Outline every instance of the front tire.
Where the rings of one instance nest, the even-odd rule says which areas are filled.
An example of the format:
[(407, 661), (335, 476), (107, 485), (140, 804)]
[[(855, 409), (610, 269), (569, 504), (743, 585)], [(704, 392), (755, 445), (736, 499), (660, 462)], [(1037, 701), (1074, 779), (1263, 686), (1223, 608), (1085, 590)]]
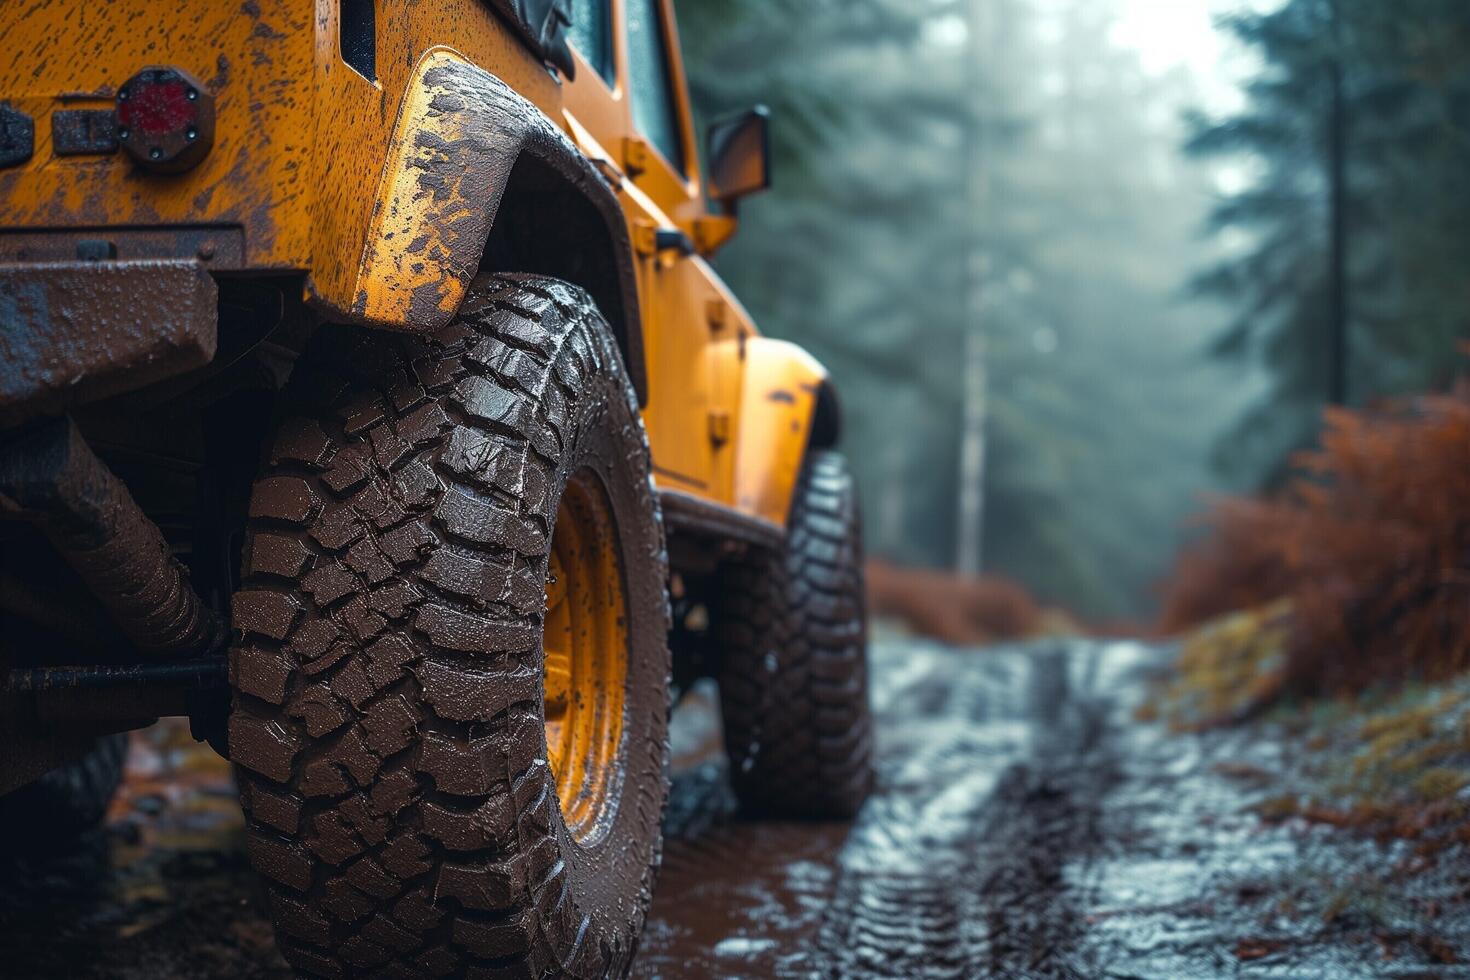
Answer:
[(872, 786), (872, 725), (868, 694), (867, 639), (860, 525), (854, 486), (844, 458), (834, 451), (812, 450), (795, 490), (785, 541), (779, 550), (758, 552), (726, 569), (722, 583), (720, 693), (733, 787), (744, 808), (757, 814), (809, 818), (849, 818), (856, 814)]
[[(635, 398), (606, 324), (583, 291), (525, 275), (477, 278), (457, 320), (434, 337), (417, 338), (324, 326), (292, 376), (285, 398), (289, 411), (251, 501), (244, 584), (234, 598), (233, 710), (228, 737), (247, 815), (249, 856), (270, 885), (272, 914), (283, 953), (298, 970), (318, 976), (604, 977), (627, 972), (651, 897), (666, 785), (669, 653), (666, 561), (646, 442)], [(558, 622), (553, 658), (545, 626)]]

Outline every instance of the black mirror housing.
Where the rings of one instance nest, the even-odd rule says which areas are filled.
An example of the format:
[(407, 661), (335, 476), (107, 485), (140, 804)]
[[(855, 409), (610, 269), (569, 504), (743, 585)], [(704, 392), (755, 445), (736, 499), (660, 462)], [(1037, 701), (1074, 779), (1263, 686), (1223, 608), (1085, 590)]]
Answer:
[(728, 206), (746, 196), (768, 189), (771, 184), (771, 148), (769, 126), (769, 110), (762, 104), (716, 121), (708, 127), (707, 141), (709, 168), (708, 180), (710, 197)]

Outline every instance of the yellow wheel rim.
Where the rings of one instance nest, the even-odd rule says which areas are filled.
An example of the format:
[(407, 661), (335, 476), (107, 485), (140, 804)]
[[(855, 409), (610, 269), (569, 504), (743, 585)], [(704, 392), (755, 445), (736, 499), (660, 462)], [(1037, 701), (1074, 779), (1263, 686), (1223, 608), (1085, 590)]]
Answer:
[(546, 588), (547, 609), (544, 630), (545, 727), (549, 758), (564, 819), (575, 840), (589, 843), (605, 824), (621, 782), (620, 762), (628, 665), (628, 642), (624, 584), (615, 524), (606, 492), (597, 476), (585, 469), (569, 480), (557, 511)]

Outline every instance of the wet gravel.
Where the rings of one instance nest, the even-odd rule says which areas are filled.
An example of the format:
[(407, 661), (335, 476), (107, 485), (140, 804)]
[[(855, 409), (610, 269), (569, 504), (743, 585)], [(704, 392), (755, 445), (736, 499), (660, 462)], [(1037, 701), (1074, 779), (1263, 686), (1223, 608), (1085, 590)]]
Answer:
[[(634, 977), (769, 977), (1463, 977), (1470, 970), (1453, 962), (1470, 956), (1470, 868), (1461, 860), (1416, 865), (1408, 842), (1382, 844), (1298, 819), (1266, 824), (1252, 808), (1275, 791), (1268, 774), (1281, 771), (1283, 746), (1266, 727), (1184, 735), (1135, 720), (1169, 651), (1131, 643), (1057, 640), (974, 652), (897, 639), (876, 644), (873, 698), (878, 717), (878, 788), (854, 823), (752, 823), (739, 819), (723, 770), (714, 692), (697, 687), (675, 716), (675, 782), (666, 823), (665, 861)], [(227, 767), (176, 725), (156, 728), (134, 742), (126, 784), (105, 828), (65, 855), (0, 855), (0, 977), (160, 978), (213, 977), (285, 978), (242, 847)]]

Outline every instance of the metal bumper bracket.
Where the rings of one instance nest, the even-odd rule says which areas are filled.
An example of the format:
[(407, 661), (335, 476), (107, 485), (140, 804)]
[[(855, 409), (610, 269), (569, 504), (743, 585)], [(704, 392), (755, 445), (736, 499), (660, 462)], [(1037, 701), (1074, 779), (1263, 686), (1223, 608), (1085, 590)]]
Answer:
[(198, 261), (169, 260), (74, 263), (20, 263), (0, 265), (0, 427), (10, 427), (42, 415), (65, 412), (76, 405), (127, 392), (210, 362), (217, 346), (217, 285)]

